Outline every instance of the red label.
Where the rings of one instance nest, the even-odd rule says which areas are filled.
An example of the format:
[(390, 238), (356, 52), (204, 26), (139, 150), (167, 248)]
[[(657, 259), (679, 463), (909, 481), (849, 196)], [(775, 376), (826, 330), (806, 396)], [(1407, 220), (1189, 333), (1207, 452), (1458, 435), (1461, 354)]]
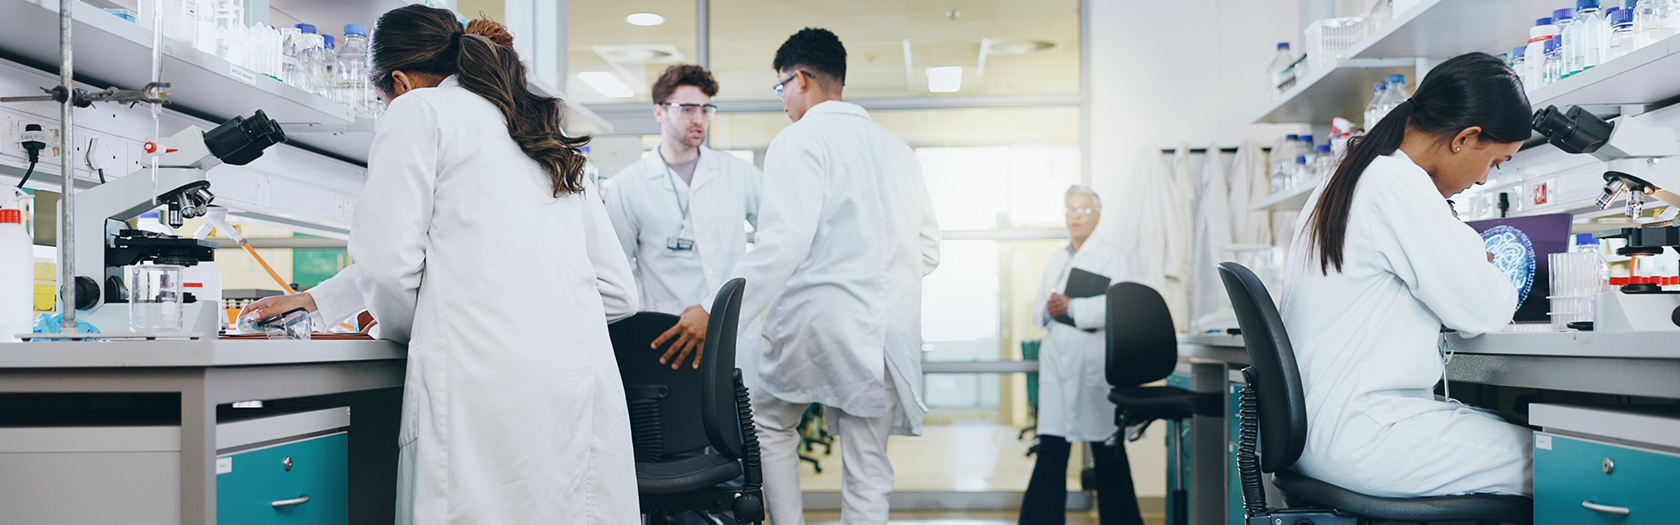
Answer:
[(1548, 203), (1549, 199), (1549, 193), (1548, 189), (1549, 183), (1541, 183), (1534, 186), (1532, 200), (1534, 205), (1544, 205)]
[(183, 288), (201, 288), (204, 286), (203, 283), (192, 283), (183, 283)]

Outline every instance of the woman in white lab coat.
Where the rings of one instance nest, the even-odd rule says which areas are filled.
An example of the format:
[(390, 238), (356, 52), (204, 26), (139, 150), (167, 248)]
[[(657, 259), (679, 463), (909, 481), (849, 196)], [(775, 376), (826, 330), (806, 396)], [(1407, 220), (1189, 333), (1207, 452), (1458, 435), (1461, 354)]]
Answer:
[(1047, 265), (1037, 301), (1036, 323), (1048, 332), (1041, 345), (1037, 431), (1039, 435), (1038, 459), (1022, 501), (1018, 522), (1023, 525), (1058, 524), (1065, 523), (1068, 462), (1072, 443), (1091, 442), (1095, 464), (1100, 520), (1103, 525), (1142, 525), (1123, 441), (1110, 448), (1103, 443), (1116, 432), (1114, 404), (1107, 399), (1109, 388), (1105, 376), (1106, 294), (1075, 298), (1067, 297), (1069, 275), (1077, 269), (1107, 278), (1114, 283), (1130, 280), (1124, 256), (1109, 244), (1091, 236), (1101, 219), (1101, 200), (1091, 189), (1075, 185), (1066, 192), (1066, 223), (1071, 239), (1070, 245), (1053, 253)]
[(637, 310), (634, 284), (601, 200), (583, 181), (582, 139), (561, 133), (562, 101), (527, 92), (524, 71), (504, 27), (478, 19), (463, 29), (450, 11), (412, 5), (383, 14), (373, 35), (372, 78), (388, 108), (379, 123), (370, 154), (368, 180), (355, 214), (348, 251), (358, 263), (359, 286), (386, 339), (408, 343), (409, 357), (399, 437), (398, 523), (629, 524), (640, 520), (627, 408), (606, 325)]
[(1433, 395), (1434, 385), (1445, 377), (1439, 334), (1443, 326), (1470, 337), (1499, 330), (1511, 321), (1518, 300), (1508, 280), (1490, 264), (1480, 235), (1454, 217), (1446, 199), (1484, 180), (1490, 170), (1509, 159), (1529, 135), (1529, 107), (1519, 77), (1494, 56), (1476, 53), (1453, 58), (1429, 72), (1412, 99), (1392, 111), (1350, 148), (1330, 181), (1311, 198), (1298, 225), (1281, 298), (1281, 314), (1295, 350), (1307, 400), (1308, 440), (1297, 466), (1301, 473), (1361, 493), (1383, 497), (1411, 497), (1476, 493), (1531, 494), (1531, 432), (1497, 417)]

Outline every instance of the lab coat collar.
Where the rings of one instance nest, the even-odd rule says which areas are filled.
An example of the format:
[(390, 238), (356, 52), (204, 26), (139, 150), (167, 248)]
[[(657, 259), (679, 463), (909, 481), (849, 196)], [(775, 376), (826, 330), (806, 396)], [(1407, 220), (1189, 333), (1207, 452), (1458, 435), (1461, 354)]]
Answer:
[(459, 81), (457, 75), (450, 75), (439, 83), (437, 87), (450, 87), (459, 86)]
[(838, 100), (829, 100), (818, 104), (808, 109), (805, 115), (806, 117), (816, 114), (834, 114), (855, 116), (864, 118), (866, 120), (871, 120), (867, 110), (856, 104), (851, 103)]
[[(723, 154), (702, 145), (700, 149), (699, 161), (696, 166), (693, 178), (690, 183), (691, 190), (697, 188), (717, 177), (716, 173), (722, 166), (716, 155)], [(655, 179), (663, 181), (667, 175), (667, 166), (659, 156), (656, 145), (656, 154), (648, 158), (643, 174), (647, 179)]]

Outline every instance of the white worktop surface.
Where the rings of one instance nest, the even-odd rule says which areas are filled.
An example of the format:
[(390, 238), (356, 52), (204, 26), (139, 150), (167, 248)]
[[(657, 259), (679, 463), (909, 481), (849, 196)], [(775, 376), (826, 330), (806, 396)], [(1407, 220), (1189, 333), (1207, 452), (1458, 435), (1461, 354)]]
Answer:
[[(1514, 333), (1495, 333), (1467, 339), (1456, 334), (1447, 334), (1448, 346), (1454, 353), (1502, 355), (1644, 359), (1680, 359), (1680, 332), (1635, 332), (1623, 333), (1569, 332)], [(1242, 337), (1222, 334), (1180, 334), (1179, 344), (1215, 348), (1242, 348)]]
[(0, 368), (134, 368), (161, 367), (225, 367), (406, 359), (406, 346), (387, 341), (361, 340), (312, 341), (270, 340), (166, 340), (162, 341), (104, 341), (0, 343)]

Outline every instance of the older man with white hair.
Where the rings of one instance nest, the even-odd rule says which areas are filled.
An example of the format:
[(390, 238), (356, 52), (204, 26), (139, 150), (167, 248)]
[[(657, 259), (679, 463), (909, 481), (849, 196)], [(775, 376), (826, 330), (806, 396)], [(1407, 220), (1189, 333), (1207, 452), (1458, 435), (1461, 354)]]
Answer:
[(1019, 524), (1060, 524), (1065, 522), (1068, 460), (1072, 443), (1090, 442), (1094, 452), (1100, 522), (1105, 525), (1142, 525), (1123, 442), (1118, 442), (1111, 448), (1103, 443), (1117, 430), (1114, 421), (1115, 405), (1107, 400), (1108, 386), (1104, 377), (1106, 305), (1104, 293), (1107, 284), (1129, 280), (1125, 259), (1116, 248), (1091, 236), (1101, 218), (1101, 199), (1092, 189), (1075, 185), (1065, 193), (1066, 225), (1070, 235), (1070, 245), (1053, 253), (1045, 271), (1038, 299), (1038, 325), (1048, 331), (1040, 348), (1039, 443), (1038, 458), (1020, 509)]

